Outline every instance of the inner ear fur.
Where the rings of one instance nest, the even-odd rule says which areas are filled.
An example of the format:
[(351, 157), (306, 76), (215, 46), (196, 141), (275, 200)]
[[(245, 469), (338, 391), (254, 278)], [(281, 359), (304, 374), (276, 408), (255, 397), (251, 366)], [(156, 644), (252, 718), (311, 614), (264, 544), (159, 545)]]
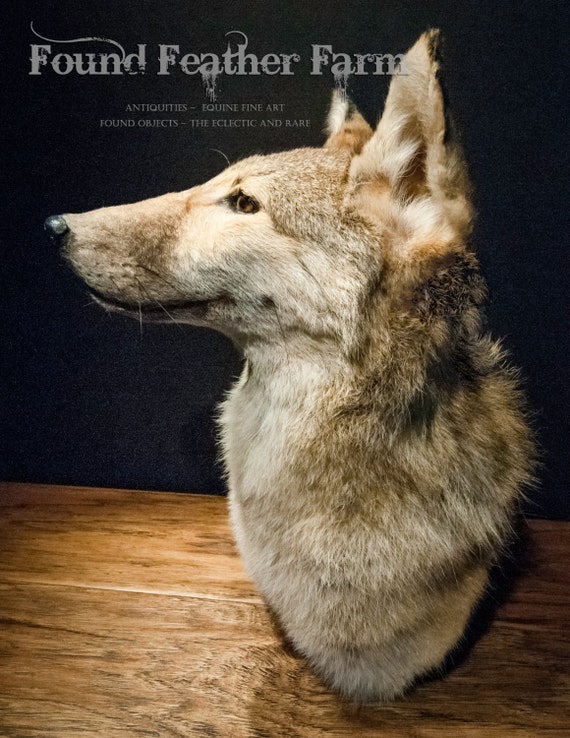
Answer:
[(430, 30), (422, 35), (405, 56), (398, 74), (392, 78), (383, 114), (375, 132), (368, 138), (359, 155), (354, 157), (351, 167), (351, 177), (356, 184), (371, 183), (381, 181), (389, 185), (392, 197), (403, 204), (422, 198), (429, 198), (439, 211), (443, 221), (452, 227), (455, 234), (463, 238), (471, 229), (472, 211), (469, 199), (470, 187), (460, 146), (454, 137), (450, 117), (446, 109), (440, 79), (440, 33), (436, 30)]

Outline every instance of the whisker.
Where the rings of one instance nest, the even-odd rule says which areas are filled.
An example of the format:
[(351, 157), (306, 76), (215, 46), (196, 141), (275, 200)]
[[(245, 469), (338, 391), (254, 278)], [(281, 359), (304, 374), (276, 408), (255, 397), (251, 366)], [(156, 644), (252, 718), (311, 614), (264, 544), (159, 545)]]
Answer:
[(175, 319), (175, 318), (165, 307), (159, 300), (153, 299), (153, 301), (170, 319), (183, 333), (184, 330), (181, 323)]
[(140, 300), (138, 303), (139, 330), (139, 334), (142, 344), (143, 330), (143, 323), (142, 306)]
[[(139, 280), (135, 277), (138, 286), (141, 293), (145, 296), (148, 301), (153, 302), (159, 307), (182, 332), (184, 332), (183, 327), (165, 307), (160, 301), (155, 298), (150, 297), (144, 287)], [(142, 310), (140, 300), (139, 303), (139, 313), (142, 318)]]
[[(143, 264), (137, 263), (136, 266), (161, 280), (170, 287), (182, 297), (187, 300), (189, 296), (189, 292), (192, 293), (192, 286), (188, 284), (188, 291), (185, 291), (172, 282), (159, 272)], [(148, 296), (148, 294), (144, 289), (138, 278), (137, 281), (139, 287), (144, 294)], [(185, 282), (181, 281), (180, 282), (184, 288)]]
[[(141, 263), (137, 263), (136, 266), (141, 269), (158, 278), (170, 287), (181, 295), (186, 297), (185, 293), (169, 280), (165, 276), (159, 272)], [(139, 282), (139, 287), (143, 288), (142, 286)]]
[(220, 154), (223, 156), (226, 161), (228, 166), (232, 166), (231, 165), (229, 158), (225, 155), (225, 153), (218, 149), (212, 148), (210, 148), (210, 150)]

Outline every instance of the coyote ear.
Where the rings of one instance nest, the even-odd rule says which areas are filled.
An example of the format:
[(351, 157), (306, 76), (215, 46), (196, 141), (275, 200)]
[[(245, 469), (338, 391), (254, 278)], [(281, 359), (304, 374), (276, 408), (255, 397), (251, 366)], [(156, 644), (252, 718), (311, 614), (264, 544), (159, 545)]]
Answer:
[(451, 122), (444, 105), (444, 97), (439, 79), (439, 30), (430, 30), (422, 35), (404, 57), (398, 74), (392, 79), (382, 117), (374, 134), (352, 164), (351, 175), (357, 182), (381, 182), (388, 185), (393, 197), (405, 203), (418, 197), (428, 196), (441, 210), (450, 224), (462, 235), (466, 235), (471, 226), (472, 212), (469, 200), (470, 188), (460, 147), (453, 137)]
[(373, 130), (359, 112), (354, 104), (345, 96), (334, 90), (327, 120), (327, 128), (328, 138), (324, 146), (328, 148), (338, 148), (350, 151), (353, 155), (359, 153), (364, 145), (373, 136)]

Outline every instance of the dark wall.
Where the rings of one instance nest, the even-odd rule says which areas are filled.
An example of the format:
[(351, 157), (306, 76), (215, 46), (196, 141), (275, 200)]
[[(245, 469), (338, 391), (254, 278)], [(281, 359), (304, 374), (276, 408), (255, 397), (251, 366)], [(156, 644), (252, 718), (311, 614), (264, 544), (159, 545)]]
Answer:
[[(215, 459), (212, 417), (215, 406), (240, 370), (240, 356), (225, 338), (205, 330), (164, 325), (143, 327), (120, 317), (107, 315), (90, 303), (82, 287), (44, 237), (41, 223), (48, 214), (132, 201), (191, 186), (216, 174), (225, 164), (219, 149), (230, 159), (303, 145), (318, 145), (333, 81), (331, 75), (310, 76), (310, 44), (324, 43), (349, 53), (405, 51), (426, 28), (439, 25), (445, 33), (448, 96), (460, 126), (480, 212), (474, 241), (493, 295), (488, 316), (494, 333), (502, 336), (524, 375), (543, 452), (542, 485), (528, 505), (530, 514), (558, 517), (568, 516), (568, 425), (567, 198), (562, 185), (569, 161), (560, 144), (564, 141), (562, 44), (566, 28), (563, 2), (340, 2), (191, 2), (183, 0), (108, 3), (26, 2), (3, 23), (2, 69), (6, 82), (3, 135), (6, 143), (1, 286), (2, 313), (3, 445), (0, 474), (4, 479), (220, 493), (225, 489)], [(228, 31), (239, 29), (247, 34), (253, 53), (299, 53), (303, 59), (293, 76), (220, 78), (218, 103), (284, 103), (283, 119), (309, 119), (309, 129), (193, 129), (182, 123), (199, 114), (130, 114), (124, 108), (131, 103), (183, 103), (200, 106), (207, 101), (199, 79), (182, 75), (156, 76), (154, 61), (147, 74), (117, 77), (29, 75), (30, 43), (39, 43), (30, 30), (30, 21), (38, 32), (55, 40), (104, 35), (131, 49), (143, 42), (152, 58), (159, 43), (179, 44), (182, 51), (223, 52)], [(370, 122), (376, 121), (386, 92), (387, 78), (368, 76), (350, 80), (349, 91)], [(110, 129), (100, 127), (101, 118), (177, 118), (178, 128)], [(110, 50), (105, 46), (54, 45), (58, 51)]]

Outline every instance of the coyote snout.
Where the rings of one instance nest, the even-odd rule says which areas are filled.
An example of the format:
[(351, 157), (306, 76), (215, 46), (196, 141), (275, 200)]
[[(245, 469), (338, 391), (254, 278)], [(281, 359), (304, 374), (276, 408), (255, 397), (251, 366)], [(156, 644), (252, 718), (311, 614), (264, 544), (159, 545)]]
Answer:
[(294, 643), (328, 684), (355, 700), (389, 699), (402, 693), (418, 676), (438, 666), (460, 639), (468, 618), (485, 588), (489, 572), (510, 533), (510, 522), (532, 470), (533, 444), (521, 410), (522, 399), (499, 345), (483, 331), (481, 313), (486, 291), (474, 253), (465, 245), (473, 223), (468, 181), (461, 153), (449, 127), (438, 79), (437, 32), (425, 33), (406, 55), (407, 75), (393, 77), (383, 116), (374, 131), (349, 101), (336, 95), (331, 106), (326, 146), (244, 159), (201, 186), (134, 204), (49, 218), (45, 228), (62, 243), (65, 256), (103, 307), (152, 319), (180, 321), (212, 327), (229, 335), (245, 352), (245, 371), (224, 403), (220, 421), (223, 454), (229, 480), (231, 516), (238, 545), (248, 571)]

